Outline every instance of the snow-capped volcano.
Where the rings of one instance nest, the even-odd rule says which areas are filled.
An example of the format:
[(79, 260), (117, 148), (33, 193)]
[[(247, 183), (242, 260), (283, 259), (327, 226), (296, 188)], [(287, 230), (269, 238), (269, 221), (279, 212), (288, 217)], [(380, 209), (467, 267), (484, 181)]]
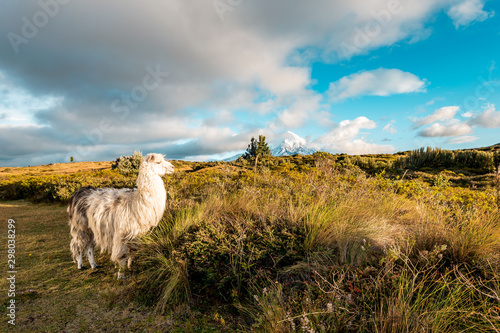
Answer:
[[(309, 144), (307, 142), (305, 139), (290, 131), (287, 131), (282, 137), (285, 139), (278, 145), (269, 146), (273, 156), (289, 156), (297, 154), (306, 155), (314, 154), (317, 150)], [(241, 153), (222, 160), (228, 162), (233, 161), (237, 159), (245, 153)]]
[(309, 145), (305, 139), (290, 131), (287, 131), (284, 135), (284, 140), (277, 146), (271, 147), (271, 151), (274, 156), (288, 156), (297, 154), (306, 155), (312, 154), (318, 150)]

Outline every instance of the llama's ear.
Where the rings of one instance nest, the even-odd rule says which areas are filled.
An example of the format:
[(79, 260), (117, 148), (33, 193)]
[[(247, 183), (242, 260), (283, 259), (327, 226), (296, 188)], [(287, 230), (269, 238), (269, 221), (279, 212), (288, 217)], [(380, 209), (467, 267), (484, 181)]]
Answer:
[(145, 159), (146, 162), (150, 163), (154, 161), (154, 154), (148, 154)]

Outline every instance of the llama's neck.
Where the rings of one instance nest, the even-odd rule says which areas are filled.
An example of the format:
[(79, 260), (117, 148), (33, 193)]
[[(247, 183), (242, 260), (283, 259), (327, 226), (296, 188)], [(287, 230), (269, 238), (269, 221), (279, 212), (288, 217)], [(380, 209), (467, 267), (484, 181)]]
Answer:
[(141, 172), (146, 170), (141, 170), (136, 181), (138, 191), (137, 192), (138, 199), (143, 207), (149, 210), (150, 208), (152, 214), (144, 214), (149, 217), (148, 221), (143, 221), (151, 226), (155, 226), (162, 217), (165, 209), (166, 197), (166, 192), (162, 178), (158, 174), (147, 172)]

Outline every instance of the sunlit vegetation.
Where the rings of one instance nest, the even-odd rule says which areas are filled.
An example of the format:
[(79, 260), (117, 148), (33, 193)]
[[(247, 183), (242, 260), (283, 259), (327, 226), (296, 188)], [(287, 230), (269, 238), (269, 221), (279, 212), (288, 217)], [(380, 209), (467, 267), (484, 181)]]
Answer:
[[(173, 162), (179, 171), (165, 178), (168, 207), (159, 226), (140, 239), (132, 281), (117, 294), (117, 299), (139, 302), (160, 314), (179, 313), (207, 313), (210, 322), (221, 330), (234, 331), (289, 332), (452, 332), (456, 331), (491, 332), (500, 330), (500, 232), (498, 152), (423, 149), (394, 155), (374, 155), (354, 156), (319, 153), (307, 156), (275, 157), (266, 156), (256, 162), (241, 158), (234, 162)], [(134, 172), (122, 172), (117, 168), (63, 175), (11, 177), (0, 182), (0, 195), (4, 198), (65, 203), (75, 189), (83, 185), (123, 187), (134, 186)]]

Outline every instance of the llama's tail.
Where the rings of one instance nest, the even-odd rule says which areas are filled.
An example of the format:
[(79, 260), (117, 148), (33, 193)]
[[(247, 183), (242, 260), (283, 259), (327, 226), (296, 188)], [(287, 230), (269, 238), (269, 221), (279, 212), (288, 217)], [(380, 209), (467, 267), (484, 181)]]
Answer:
[(76, 262), (76, 259), (80, 253), (86, 249), (94, 240), (93, 234), (88, 225), (88, 221), (87, 212), (88, 208), (87, 197), (96, 189), (92, 187), (82, 187), (75, 192), (70, 199), (69, 205), (67, 210), (69, 217), (70, 233), (72, 237), (70, 245), (70, 249), (72, 253), (73, 261)]
[(88, 207), (86, 200), (91, 193), (97, 189), (89, 186), (90, 187), (82, 187), (75, 191), (71, 197), (69, 203), (67, 210), (69, 216), (70, 222), (74, 216), (78, 214), (82, 215), (86, 214)]

